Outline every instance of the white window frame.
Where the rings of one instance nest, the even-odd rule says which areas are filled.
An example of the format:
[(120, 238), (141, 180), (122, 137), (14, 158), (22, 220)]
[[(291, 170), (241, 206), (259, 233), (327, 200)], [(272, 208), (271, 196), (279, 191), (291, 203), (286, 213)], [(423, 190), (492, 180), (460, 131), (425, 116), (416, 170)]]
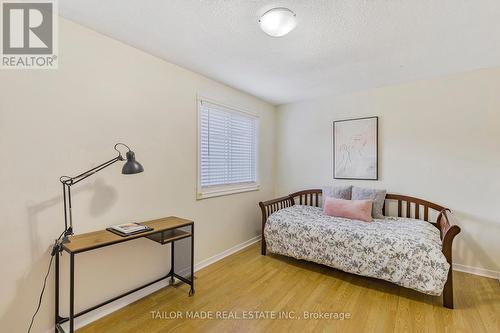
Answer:
[[(257, 114), (243, 110), (240, 108), (228, 105), (212, 99), (201, 96), (197, 96), (197, 101), (197, 192), (196, 199), (199, 200), (214, 197), (246, 192), (260, 190), (259, 171), (259, 163), (260, 119)], [(202, 101), (221, 106), (233, 112), (242, 114), (256, 118), (256, 145), (255, 149), (256, 169), (255, 168), (256, 176), (256, 182), (223, 185), (203, 187), (201, 185), (201, 105)]]

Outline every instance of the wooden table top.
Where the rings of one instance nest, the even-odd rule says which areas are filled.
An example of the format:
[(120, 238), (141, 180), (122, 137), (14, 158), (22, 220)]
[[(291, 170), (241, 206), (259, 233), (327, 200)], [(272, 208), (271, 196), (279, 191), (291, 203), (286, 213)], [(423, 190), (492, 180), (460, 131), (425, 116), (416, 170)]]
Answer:
[(122, 237), (107, 230), (103, 230), (76, 235), (69, 237), (70, 241), (69, 243), (63, 244), (63, 249), (70, 253), (75, 253), (82, 252), (93, 249), (127, 241), (147, 236), (158, 232), (177, 228), (189, 225), (193, 223), (193, 221), (173, 216), (162, 218), (141, 223), (150, 227), (154, 229), (153, 230), (133, 235)]

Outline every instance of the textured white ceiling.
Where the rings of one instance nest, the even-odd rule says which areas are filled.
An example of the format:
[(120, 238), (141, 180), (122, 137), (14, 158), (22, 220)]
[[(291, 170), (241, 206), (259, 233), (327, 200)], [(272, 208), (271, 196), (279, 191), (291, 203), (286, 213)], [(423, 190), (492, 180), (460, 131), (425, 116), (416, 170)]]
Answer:
[[(480, 68), (500, 66), (500, 0), (291, 0), (287, 1), (235, 0), (151, 0), (144, 1), (119, 0), (61, 0), (59, 4), (61, 15), (104, 34), (174, 63), (255, 95), (274, 104), (281, 104), (329, 94), (342, 93)], [(298, 27), (285, 37), (273, 38), (263, 33), (257, 23), (259, 15), (274, 6), (286, 6), (297, 13)]]

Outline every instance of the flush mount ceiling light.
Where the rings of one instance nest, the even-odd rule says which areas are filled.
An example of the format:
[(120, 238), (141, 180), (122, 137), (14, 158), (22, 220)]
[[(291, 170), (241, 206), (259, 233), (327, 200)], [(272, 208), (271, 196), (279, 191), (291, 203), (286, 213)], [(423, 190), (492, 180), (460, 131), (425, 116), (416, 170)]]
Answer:
[(259, 24), (262, 30), (267, 34), (273, 37), (280, 37), (285, 35), (294, 29), (297, 25), (296, 14), (288, 8), (280, 7), (271, 9), (263, 14), (259, 20)]

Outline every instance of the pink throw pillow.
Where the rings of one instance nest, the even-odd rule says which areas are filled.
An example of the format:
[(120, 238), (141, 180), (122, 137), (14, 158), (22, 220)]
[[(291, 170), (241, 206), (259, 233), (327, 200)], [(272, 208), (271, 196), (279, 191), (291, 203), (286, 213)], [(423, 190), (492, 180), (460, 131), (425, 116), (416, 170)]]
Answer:
[(372, 212), (373, 200), (350, 200), (338, 199), (330, 197), (325, 200), (323, 213), (329, 216), (346, 218), (368, 222), (372, 222)]

